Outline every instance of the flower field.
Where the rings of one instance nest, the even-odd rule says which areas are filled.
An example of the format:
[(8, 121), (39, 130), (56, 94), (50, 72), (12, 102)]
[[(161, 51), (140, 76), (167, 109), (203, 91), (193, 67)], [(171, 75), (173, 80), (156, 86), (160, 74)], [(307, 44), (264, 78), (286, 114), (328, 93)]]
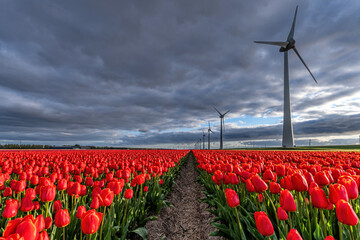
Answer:
[(279, 151), (217, 151), (195, 150), (194, 154), (196, 158), (201, 181), (206, 188), (206, 198), (201, 199), (213, 207), (209, 210), (216, 216), (212, 223), (218, 230), (211, 235), (218, 236), (224, 236), (229, 239), (302, 239), (307, 240), (360, 239), (360, 230), (358, 217), (360, 213), (359, 195), (360, 177), (360, 153), (350, 152)]
[(68, 239), (125, 239), (137, 234), (146, 239), (147, 232), (144, 226), (147, 221), (153, 219), (149, 214), (157, 214), (163, 206), (167, 204), (164, 198), (178, 173), (188, 151), (178, 150), (130, 150), (48, 151), (0, 151), (0, 211), (1, 215), (0, 220), (0, 239), (23, 240)]

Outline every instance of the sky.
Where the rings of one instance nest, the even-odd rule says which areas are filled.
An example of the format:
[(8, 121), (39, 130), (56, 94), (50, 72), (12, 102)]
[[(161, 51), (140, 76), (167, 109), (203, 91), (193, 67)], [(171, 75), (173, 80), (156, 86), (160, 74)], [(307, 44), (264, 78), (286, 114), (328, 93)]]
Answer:
[(207, 132), (209, 120), (213, 131), (211, 148), (219, 148), (220, 119), (213, 106), (222, 112), (230, 110), (225, 119), (224, 147), (281, 146), (282, 132), (283, 85), (283, 56), (278, 47), (256, 44), (253, 40), (285, 41), (290, 29), (296, 6), (299, 6), (295, 30), (296, 47), (318, 81), (317, 85), (293, 51), (289, 51), (289, 64), (292, 114), (296, 146), (308, 145), (311, 138), (311, 145), (359, 144), (360, 126), (360, 90), (359, 86), (360, 62), (360, 1), (356, 0), (271, 0), (245, 1), (231, 0), (131, 1), (119, 0), (97, 1), (93, 0), (73, 1), (68, 0), (52, 1), (0, 0), (0, 144), (13, 143), (58, 145), (74, 144), (102, 146), (137, 147), (190, 148)]

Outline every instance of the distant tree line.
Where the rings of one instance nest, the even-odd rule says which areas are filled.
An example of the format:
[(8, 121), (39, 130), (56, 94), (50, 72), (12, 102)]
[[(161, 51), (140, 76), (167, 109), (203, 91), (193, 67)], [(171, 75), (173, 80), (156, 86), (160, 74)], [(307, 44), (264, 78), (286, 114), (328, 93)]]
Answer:
[(53, 147), (50, 145), (44, 145), (28, 144), (7, 144), (1, 145), (0, 143), (0, 149), (50, 149)]

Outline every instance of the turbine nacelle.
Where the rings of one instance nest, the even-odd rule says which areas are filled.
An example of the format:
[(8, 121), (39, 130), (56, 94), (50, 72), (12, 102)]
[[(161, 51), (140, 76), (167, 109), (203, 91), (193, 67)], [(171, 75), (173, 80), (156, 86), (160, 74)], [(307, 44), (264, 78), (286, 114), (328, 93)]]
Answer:
[(281, 47), (279, 50), (279, 52), (283, 52), (288, 51), (294, 48), (295, 48), (295, 42), (297, 42), (293, 39), (289, 40), (291, 41), (285, 46), (287, 47)]

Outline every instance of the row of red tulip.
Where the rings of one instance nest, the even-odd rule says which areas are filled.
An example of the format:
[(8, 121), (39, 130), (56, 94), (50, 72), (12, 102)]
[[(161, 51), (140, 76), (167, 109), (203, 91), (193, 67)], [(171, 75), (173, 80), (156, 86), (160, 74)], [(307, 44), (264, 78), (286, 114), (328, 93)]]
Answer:
[[(244, 237), (251, 239), (261, 239), (268, 236), (274, 239), (280, 238), (285, 239), (314, 239), (318, 240), (329, 239), (357, 239), (360, 235), (360, 229), (358, 225), (358, 217), (360, 213), (359, 201), (360, 175), (360, 153), (354, 152), (325, 152), (295, 151), (194, 151), (203, 181), (209, 192), (215, 197), (216, 201), (207, 200), (219, 209), (217, 214), (223, 222), (229, 222), (233, 216), (218, 206), (225, 203), (230, 207), (226, 210), (235, 215), (238, 229), (229, 228), (216, 224), (220, 231), (214, 234), (223, 234), (229, 238)], [(349, 227), (343, 228), (343, 223)]]
[(101, 150), (85, 151), (0, 151), (0, 211), (2, 215), (0, 222), (2, 227), (0, 239), (36, 240), (51, 239), (82, 239), (84, 234), (89, 239), (125, 239), (135, 227), (141, 227), (134, 231), (144, 237), (145, 228), (140, 228), (150, 219), (148, 215), (149, 211), (158, 212), (164, 202), (164, 194), (168, 192), (174, 178), (179, 171), (182, 158), (186, 155), (187, 151), (153, 150), (121, 150), (105, 151)]

